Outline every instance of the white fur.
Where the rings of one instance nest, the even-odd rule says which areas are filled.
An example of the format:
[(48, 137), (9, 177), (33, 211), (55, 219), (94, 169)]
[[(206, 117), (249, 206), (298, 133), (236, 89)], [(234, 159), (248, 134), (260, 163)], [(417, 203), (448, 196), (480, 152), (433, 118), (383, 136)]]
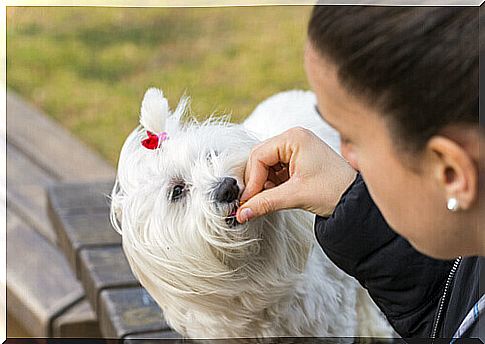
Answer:
[(244, 127), (255, 135), (260, 141), (277, 135), (293, 127), (302, 127), (311, 131), (321, 138), (337, 152), (340, 152), (340, 138), (338, 132), (329, 126), (316, 112), (315, 107), (317, 103), (314, 93), (309, 91), (293, 90), (276, 94), (259, 104), (249, 117), (243, 123)]
[[(235, 177), (242, 193), (244, 168), (251, 148), (261, 140), (298, 125), (312, 129), (338, 150), (338, 135), (319, 118), (314, 109), (315, 97), (311, 92), (291, 91), (274, 96), (261, 104), (243, 125), (234, 125), (224, 120), (210, 119), (203, 123), (192, 121), (182, 125), (180, 118), (188, 104), (185, 98), (178, 107), (175, 115), (171, 114), (161, 92), (151, 89), (146, 93), (141, 110), (141, 126), (134, 130), (127, 139), (120, 154), (117, 180), (112, 193), (111, 218), (114, 226), (123, 236), (123, 247), (133, 272), (163, 310), (165, 317), (172, 327), (184, 336), (197, 338), (291, 336), (391, 336), (391, 330), (375, 306), (358, 283), (335, 266), (315, 243), (313, 231), (313, 215), (300, 210), (281, 211), (235, 227), (228, 226), (225, 220), (235, 204), (223, 204), (214, 201), (214, 190), (223, 177)], [(140, 143), (146, 136), (146, 131), (168, 131), (169, 140), (163, 142), (159, 150), (147, 150)], [(173, 186), (185, 184), (183, 196), (175, 201), (169, 200)]]
[(151, 88), (146, 91), (143, 99), (141, 107), (140, 124), (146, 129), (153, 132), (161, 132), (165, 130), (165, 124), (166, 118), (170, 115), (170, 111), (167, 99), (163, 97), (163, 92), (160, 90), (155, 88)]

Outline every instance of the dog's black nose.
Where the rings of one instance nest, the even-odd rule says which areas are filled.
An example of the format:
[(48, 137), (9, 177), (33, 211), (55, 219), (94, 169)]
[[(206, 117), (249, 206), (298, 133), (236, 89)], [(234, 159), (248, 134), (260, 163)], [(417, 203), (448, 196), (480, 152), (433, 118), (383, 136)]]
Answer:
[(237, 183), (236, 179), (229, 177), (225, 177), (219, 184), (216, 189), (214, 193), (215, 200), (219, 202), (231, 203), (237, 199), (240, 191)]

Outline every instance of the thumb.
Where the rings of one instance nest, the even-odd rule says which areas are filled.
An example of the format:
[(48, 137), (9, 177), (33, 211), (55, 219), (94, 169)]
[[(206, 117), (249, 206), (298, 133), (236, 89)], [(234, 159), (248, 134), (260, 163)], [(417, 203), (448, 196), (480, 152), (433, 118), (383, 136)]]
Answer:
[(262, 191), (251, 198), (238, 209), (236, 216), (238, 222), (243, 223), (260, 216), (266, 215), (278, 210), (287, 209), (295, 207), (297, 203), (295, 197), (297, 194), (294, 189), (293, 184), (289, 181), (276, 187)]

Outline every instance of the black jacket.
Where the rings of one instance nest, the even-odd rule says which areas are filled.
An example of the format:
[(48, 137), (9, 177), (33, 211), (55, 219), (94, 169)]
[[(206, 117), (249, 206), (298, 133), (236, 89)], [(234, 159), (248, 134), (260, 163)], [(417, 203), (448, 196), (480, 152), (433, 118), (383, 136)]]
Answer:
[[(329, 258), (344, 271), (353, 276), (368, 290), (371, 296), (386, 316), (393, 327), (403, 338), (420, 337), (431, 337), (435, 327), (436, 337), (452, 337), (464, 317), (483, 293), (484, 283), (479, 284), (480, 272), (485, 262), (483, 257), (465, 257), (455, 268), (455, 273), (451, 272), (455, 261), (436, 260), (420, 254), (402, 237), (393, 231), (387, 224), (369, 194), (362, 178), (358, 176), (354, 182), (344, 194), (331, 217), (327, 218), (316, 216), (315, 229), (317, 240)], [(485, 339), (485, 322), (481, 317), (464, 336)], [(446, 283), (449, 285), (443, 298)]]

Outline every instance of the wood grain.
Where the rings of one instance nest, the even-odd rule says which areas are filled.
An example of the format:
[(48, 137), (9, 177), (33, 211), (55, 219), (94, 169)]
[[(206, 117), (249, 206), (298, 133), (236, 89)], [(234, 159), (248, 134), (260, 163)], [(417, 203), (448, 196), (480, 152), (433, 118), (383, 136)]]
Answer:
[(83, 297), (83, 290), (70, 268), (64, 256), (47, 240), (10, 211), (7, 212), (7, 306), (9, 313), (22, 323), (25, 328), (35, 336), (51, 336), (51, 321), (70, 306)]
[(86, 299), (82, 299), (57, 318), (52, 323), (52, 333), (53, 337), (61, 337), (96, 338), (100, 338), (101, 336), (96, 316), (90, 304)]
[[(9, 210), (7, 214), (7, 268), (8, 312), (33, 336), (40, 337), (53, 334), (71, 336), (77, 328), (86, 330), (86, 337), (96, 320), (93, 311), (86, 301), (78, 302), (84, 294), (80, 284), (75, 278), (65, 258), (56, 246), (57, 236), (48, 215), (46, 190), (55, 183), (61, 181), (90, 182), (104, 180), (113, 181), (115, 173), (114, 168), (65, 130), (34, 107), (25, 102), (14, 92), (7, 90), (7, 187), (6, 193)], [(82, 222), (86, 227), (91, 225), (89, 221), (74, 219), (74, 226)], [(108, 208), (106, 198), (102, 198), (103, 213)], [(73, 202), (77, 201), (77, 194), (72, 194)], [(109, 193), (109, 187), (101, 190)], [(76, 209), (65, 210), (76, 213)], [(65, 202), (68, 206), (72, 203)]]
[(51, 186), (48, 191), (48, 213), (57, 234), (59, 244), (76, 274), (79, 278), (80, 269), (79, 254), (82, 248), (96, 247), (108, 245), (121, 245), (121, 237), (113, 228), (109, 219), (109, 208), (105, 194), (111, 187), (111, 183), (107, 182), (99, 183), (66, 184), (62, 183)]
[(122, 338), (128, 335), (150, 332), (169, 330), (168, 326), (159, 307), (147, 292), (142, 288), (125, 288), (119, 289), (102, 290), (100, 296), (99, 309), (97, 313), (101, 331), (104, 337), (111, 338)]
[(43, 170), (24, 155), (16, 148), (7, 142), (7, 198), (10, 208), (15, 210), (21, 218), (49, 240), (54, 243), (56, 242), (56, 234), (53, 229), (47, 214), (46, 188), (55, 182), (52, 176)]
[(191, 341), (183, 338), (180, 334), (174, 331), (160, 331), (158, 332), (152, 332), (141, 334), (129, 335), (125, 337), (123, 344), (156, 344), (160, 343), (169, 344), (175, 344), (190, 343)]
[(80, 252), (80, 276), (85, 292), (95, 311), (98, 309), (98, 298), (101, 291), (105, 289), (125, 287), (135, 287), (139, 286), (139, 282), (137, 281), (130, 268), (127, 260), (121, 247), (104, 247), (85, 249)]
[[(66, 130), (58, 125), (39, 110), (24, 101), (16, 94), (10, 90), (7, 94), (7, 140), (17, 147), (21, 147), (26, 156), (58, 179), (66, 181), (90, 181), (104, 179), (114, 180), (114, 168), (86, 146), (82, 144)], [(29, 144), (24, 144), (27, 137)]]

